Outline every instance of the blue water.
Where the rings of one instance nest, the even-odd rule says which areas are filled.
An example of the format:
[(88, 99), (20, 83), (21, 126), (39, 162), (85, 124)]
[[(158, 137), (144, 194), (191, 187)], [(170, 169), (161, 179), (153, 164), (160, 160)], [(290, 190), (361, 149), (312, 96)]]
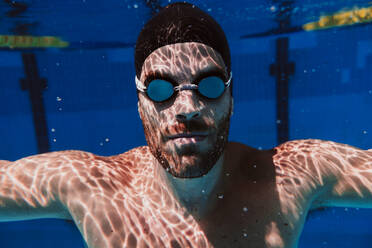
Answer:
[[(103, 155), (118, 154), (146, 143), (137, 111), (134, 79), (133, 48), (129, 45), (118, 48), (88, 49), (83, 46), (78, 49), (66, 51), (55, 49), (35, 52), (40, 76), (47, 79), (48, 89), (43, 92), (51, 150), (79, 149)], [(295, 63), (295, 74), (290, 78), (289, 107), (289, 139), (314, 138), (337, 141), (365, 149), (372, 148), (372, 25), (289, 34), (289, 60)], [(230, 140), (242, 142), (250, 146), (266, 149), (277, 146), (275, 78), (269, 74), (269, 65), (275, 62), (275, 36), (240, 40), (241, 35), (260, 32), (276, 27), (272, 6), (277, 6), (277, 1), (209, 1), (192, 1), (216, 18), (226, 31), (231, 48), (234, 77), (234, 98), (235, 108), (231, 123)], [(29, 24), (29, 33), (33, 35), (57, 35), (70, 42), (92, 43), (118, 42), (133, 44), (142, 25), (151, 15), (143, 1), (100, 1), (96, 0), (76, 1), (22, 1), (30, 5), (29, 9), (17, 18), (6, 17), (12, 8), (4, 2), (0, 2), (0, 34), (13, 34), (18, 22)], [(21, 90), (19, 81), (24, 75), (21, 51), (0, 50), (0, 159), (13, 160), (37, 153), (37, 147), (28, 92)], [(301, 248), (326, 247), (330, 248), (371, 247), (372, 239), (372, 209), (329, 208), (309, 214), (299, 246)], [(30, 221), (0, 223), (0, 247), (8, 248), (19, 247), (84, 247), (80, 234), (71, 222), (60, 220), (34, 220)], [(358, 5), (363, 7), (369, 1), (295, 1), (291, 24), (297, 25), (316, 20), (319, 15)], [(159, 1), (163, 6), (167, 1)]]

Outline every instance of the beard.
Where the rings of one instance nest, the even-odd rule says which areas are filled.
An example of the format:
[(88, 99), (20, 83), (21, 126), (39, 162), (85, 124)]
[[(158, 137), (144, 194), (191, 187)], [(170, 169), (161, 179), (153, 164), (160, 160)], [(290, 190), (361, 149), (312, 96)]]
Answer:
[(213, 128), (209, 127), (200, 121), (191, 121), (185, 125), (184, 131), (191, 132), (212, 129), (212, 130), (206, 138), (208, 142), (207, 149), (202, 149), (196, 144), (189, 144), (181, 147), (171, 146), (171, 149), (165, 145), (167, 141), (154, 133), (155, 128), (150, 127), (149, 123), (143, 123), (145, 136), (151, 152), (164, 169), (175, 177), (182, 178), (193, 178), (200, 177), (208, 173), (217, 162), (224, 151), (227, 143), (230, 123), (230, 110)]

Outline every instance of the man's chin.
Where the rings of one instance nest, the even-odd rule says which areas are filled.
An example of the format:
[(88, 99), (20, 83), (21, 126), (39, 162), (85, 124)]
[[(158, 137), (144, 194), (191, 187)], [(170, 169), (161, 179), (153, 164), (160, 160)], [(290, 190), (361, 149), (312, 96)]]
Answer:
[(174, 170), (169, 170), (169, 173), (178, 178), (195, 178), (200, 177), (208, 173), (210, 169), (203, 167), (195, 165), (187, 165), (180, 169), (176, 171)]
[[(207, 174), (213, 167), (222, 154), (226, 143), (227, 131), (223, 131), (219, 132), (214, 140), (212, 136), (202, 142), (197, 142), (193, 144), (187, 144), (179, 145), (174, 142), (167, 142), (163, 150), (158, 146), (153, 153), (162, 166), (166, 170), (175, 177), (182, 178), (193, 178), (200, 177)], [(223, 139), (218, 139), (217, 137), (223, 137)]]

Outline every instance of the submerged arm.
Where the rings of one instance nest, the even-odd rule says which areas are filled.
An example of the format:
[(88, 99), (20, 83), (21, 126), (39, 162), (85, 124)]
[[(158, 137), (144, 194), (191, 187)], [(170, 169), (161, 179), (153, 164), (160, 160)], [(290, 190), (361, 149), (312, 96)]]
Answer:
[(325, 206), (362, 207), (368, 208), (372, 207), (372, 150), (362, 150), (358, 148), (347, 145), (334, 142), (317, 140), (296, 140), (284, 144), (278, 147), (279, 152), (277, 157), (282, 167), (286, 166), (285, 170), (290, 171), (291, 177), (287, 177), (295, 187), (293, 187), (293, 192), (302, 191), (301, 195), (307, 195), (311, 198), (312, 204), (311, 208)]
[(66, 183), (73, 172), (73, 166), (67, 158), (68, 152), (56, 152), (33, 156), (21, 159), (14, 162), (0, 160), (0, 221), (8, 221), (41, 218), (71, 218), (68, 212), (61, 202), (61, 198), (65, 195)]
[(333, 143), (331, 150), (320, 154), (321, 157), (326, 165), (326, 169), (330, 170), (330, 175), (327, 177), (330, 184), (329, 190), (325, 191), (324, 193), (320, 198), (321, 202), (326, 206), (358, 207), (365, 208), (372, 208), (372, 149), (368, 150), (362, 150), (351, 146)]

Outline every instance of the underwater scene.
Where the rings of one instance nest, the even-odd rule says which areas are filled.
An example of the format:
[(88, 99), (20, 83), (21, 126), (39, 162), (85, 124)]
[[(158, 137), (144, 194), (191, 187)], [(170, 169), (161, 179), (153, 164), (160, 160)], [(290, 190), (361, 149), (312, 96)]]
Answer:
[[(85, 151), (101, 156), (117, 155), (147, 144), (143, 126), (139, 113), (135, 50), (137, 39), (144, 25), (164, 7), (178, 1), (168, 0), (43, 0), (1, 0), (0, 5), (0, 160), (14, 161), (33, 155), (57, 151), (74, 150)], [(233, 111), (231, 116), (228, 140), (238, 142), (261, 151), (267, 150), (289, 141), (308, 139), (318, 139), (346, 144), (366, 151), (372, 148), (372, 2), (359, 0), (263, 0), (193, 0), (187, 2), (196, 6), (216, 20), (226, 34), (231, 56)], [(303, 216), (304, 224), (298, 240), (289, 247), (310, 248), (372, 248), (372, 201), (370, 196), (368, 205), (364, 206), (350, 204), (312, 209)], [(11, 213), (0, 211), (0, 248), (30, 247), (47, 248), (72, 247), (163, 247), (159, 246), (103, 246), (86, 244), (80, 230), (72, 219), (50, 217), (47, 212), (39, 218), (18, 219)], [(217, 241), (213, 247), (286, 247), (282, 246), (261, 246), (238, 243), (219, 246)], [(238, 239), (247, 239), (254, 232), (241, 228), (236, 231)], [(0, 172), (0, 188), (9, 186), (5, 180), (6, 172)], [(363, 178), (358, 178), (351, 187), (364, 183)], [(249, 219), (250, 208), (242, 210)], [(372, 172), (372, 163), (370, 159), (368, 172)], [(179, 245), (165, 247), (192, 247)], [(0, 194), (0, 205), (4, 202)], [(16, 184), (16, 179), (8, 179)], [(366, 192), (358, 192), (361, 197)]]

